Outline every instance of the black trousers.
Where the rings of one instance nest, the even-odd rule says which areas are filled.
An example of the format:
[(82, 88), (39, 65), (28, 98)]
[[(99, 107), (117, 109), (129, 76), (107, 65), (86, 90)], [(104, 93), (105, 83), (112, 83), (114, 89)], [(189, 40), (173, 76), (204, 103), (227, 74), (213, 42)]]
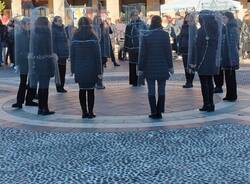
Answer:
[(66, 68), (66, 64), (58, 64), (60, 78), (61, 84), (60, 86), (57, 86), (57, 88), (64, 88), (65, 82)]
[(202, 93), (204, 106), (214, 105), (213, 97), (214, 91), (213, 78), (212, 74), (211, 76), (199, 75), (201, 86), (201, 91)]
[[(84, 114), (88, 113), (92, 114), (93, 112), (95, 97), (94, 89), (80, 89), (79, 94), (79, 99), (83, 115)], [(88, 100), (88, 109), (87, 106), (87, 102)], [(87, 97), (87, 100), (86, 99)]]
[(138, 84), (138, 80), (137, 69), (137, 64), (129, 63), (129, 84), (135, 86), (139, 85)]
[(111, 41), (110, 42), (110, 48), (111, 60), (113, 64), (116, 64), (116, 60), (113, 47)]
[[(20, 82), (18, 91), (17, 96), (17, 103), (19, 104), (23, 104), (25, 100), (25, 94), (26, 96), (26, 102), (32, 102), (36, 94), (36, 89), (33, 89), (28, 86), (30, 85), (27, 85), (27, 78), (28, 78), (26, 74), (21, 74), (20, 77)], [(26, 91), (27, 89), (27, 93), (26, 95)]]
[(221, 88), (222, 88), (222, 87), (224, 83), (224, 74), (223, 70), (220, 70), (220, 71), (219, 75), (215, 75), (214, 78), (214, 82), (216, 87)]
[(236, 75), (236, 71), (234, 70), (225, 70), (225, 79), (227, 92), (226, 90), (226, 98), (228, 98), (230, 100), (236, 100), (237, 98), (237, 86)]
[(187, 67), (188, 63), (187, 65), (188, 59), (188, 55), (186, 54), (182, 54), (184, 68), (185, 72), (186, 82), (188, 84), (193, 84), (193, 82), (195, 74), (194, 73), (190, 73), (187, 71), (188, 65)]

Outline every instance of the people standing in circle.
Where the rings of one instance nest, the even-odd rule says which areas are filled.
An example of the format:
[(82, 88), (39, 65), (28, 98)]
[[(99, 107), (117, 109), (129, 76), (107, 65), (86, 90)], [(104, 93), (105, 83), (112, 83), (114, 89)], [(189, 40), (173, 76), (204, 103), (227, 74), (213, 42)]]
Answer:
[(37, 84), (39, 84), (38, 93), (38, 115), (50, 115), (56, 113), (49, 110), (48, 106), (49, 88), (50, 78), (54, 77), (55, 73), (55, 64), (54, 60), (57, 60), (57, 56), (53, 53), (52, 36), (50, 24), (47, 17), (39, 17), (32, 23), (30, 43), (29, 64), (29, 68), (30, 82), (31, 88), (37, 89)]
[(213, 97), (214, 93), (213, 78), (214, 75), (218, 75), (220, 66), (217, 62), (217, 52), (219, 46), (220, 34), (219, 25), (215, 18), (214, 13), (209, 11), (200, 12), (199, 18), (199, 22), (201, 26), (198, 30), (196, 44), (197, 58), (193, 61), (197, 61), (195, 66), (200, 78), (202, 97), (203, 95), (203, 107), (199, 109), (200, 111), (213, 112), (215, 108)]
[(188, 63), (189, 55), (189, 54), (193, 54), (193, 48), (194, 42), (192, 42), (192, 44), (190, 39), (194, 38), (189, 34), (194, 34), (192, 33), (196, 32), (196, 28), (195, 24), (192, 24), (193, 21), (191, 20), (192, 18), (191, 14), (187, 14), (184, 19), (184, 23), (183, 23), (179, 37), (179, 50), (182, 55), (183, 62), (185, 73), (186, 80), (186, 84), (182, 86), (184, 87), (182, 88), (191, 88), (193, 87), (194, 73), (190, 72), (188, 67), (189, 61)]
[(69, 56), (69, 48), (66, 31), (65, 30), (62, 19), (60, 16), (55, 16), (53, 20), (52, 27), (53, 48), (54, 53), (56, 53), (58, 57), (58, 64), (60, 79), (60, 84), (57, 84), (56, 89), (57, 87), (57, 92), (62, 93), (64, 93), (68, 92), (64, 89), (65, 82), (66, 68), (66, 63)]
[[(95, 91), (94, 93), (95, 86), (98, 80), (102, 78), (102, 67), (101, 52), (99, 42), (91, 24), (91, 20), (87, 17), (83, 17), (79, 19), (78, 25), (78, 29), (74, 35), (72, 41), (71, 47), (70, 58), (72, 64), (73, 72), (75, 75), (75, 82), (79, 84), (79, 98), (82, 111), (82, 118), (95, 118), (96, 116), (93, 111), (95, 98)], [(87, 104), (88, 101), (88, 106)]]
[(226, 97), (222, 100), (226, 101), (233, 102), (237, 100), (237, 89), (236, 72), (239, 68), (239, 30), (236, 19), (234, 17), (233, 13), (229, 12), (225, 12), (224, 15), (224, 22), (225, 26), (223, 28), (223, 33), (222, 31), (223, 36), (222, 43), (222, 61), (221, 66), (225, 73), (226, 93)]
[[(151, 111), (150, 118), (155, 119), (161, 119), (163, 113), (165, 109), (165, 92), (166, 80), (170, 79), (170, 74), (174, 73), (173, 67), (172, 56), (172, 50), (170, 41), (169, 34), (163, 30), (162, 24), (162, 20), (160, 16), (153, 16), (151, 22), (150, 29), (142, 37), (140, 48), (139, 57), (139, 64), (138, 68), (139, 70), (139, 74), (143, 74), (145, 76), (148, 86), (148, 98), (150, 106)], [(155, 84), (156, 80), (158, 84), (158, 99), (156, 103), (156, 99)]]
[(129, 55), (129, 84), (133, 86), (138, 86), (138, 81), (137, 68), (138, 62), (139, 48), (140, 36), (140, 32), (144, 30), (147, 30), (147, 26), (146, 25), (139, 17), (139, 13), (137, 10), (133, 10), (131, 14), (131, 21), (127, 26), (125, 32), (125, 41), (124, 46)]
[(38, 106), (37, 102), (33, 102), (36, 93), (36, 89), (33, 89), (29, 87), (29, 83), (27, 83), (28, 75), (29, 71), (28, 62), (29, 44), (30, 40), (30, 19), (26, 17), (24, 18), (17, 24), (20, 24), (15, 26), (15, 64), (18, 69), (20, 73), (20, 82), (18, 91), (17, 96), (17, 102), (11, 106), (14, 108), (22, 108), (24, 101), (26, 101), (25, 105), (28, 106)]

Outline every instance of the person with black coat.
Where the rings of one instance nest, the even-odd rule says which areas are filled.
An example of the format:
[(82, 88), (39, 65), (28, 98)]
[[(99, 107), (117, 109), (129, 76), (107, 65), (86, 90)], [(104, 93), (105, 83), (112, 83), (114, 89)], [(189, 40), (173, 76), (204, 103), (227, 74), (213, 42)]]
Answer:
[(138, 82), (137, 67), (138, 63), (139, 47), (140, 37), (140, 32), (144, 30), (147, 30), (147, 26), (146, 25), (139, 17), (139, 12), (135, 10), (131, 14), (131, 22), (126, 26), (125, 35), (125, 44), (124, 42), (125, 51), (128, 52), (129, 56), (129, 84), (133, 86), (137, 86), (139, 85)]
[[(213, 112), (215, 108), (213, 97), (214, 93), (213, 76), (219, 74), (220, 64), (218, 64), (218, 54), (220, 38), (220, 28), (219, 24), (216, 19), (214, 12), (208, 11), (201, 11), (199, 17), (199, 21), (201, 26), (198, 30), (197, 34), (196, 47), (196, 57), (193, 61), (190, 66), (195, 67), (199, 75), (201, 86), (201, 90), (203, 98), (203, 107), (199, 109), (200, 111)], [(195, 64), (192, 66), (193, 62)]]
[[(82, 111), (82, 118), (89, 118), (91, 119), (96, 117), (93, 111), (95, 98), (95, 94), (94, 92), (95, 86), (98, 80), (102, 78), (102, 68), (101, 51), (98, 39), (93, 30), (90, 19), (86, 17), (83, 17), (79, 19), (78, 25), (78, 29), (74, 35), (72, 40), (70, 56), (73, 72), (75, 75), (75, 81), (79, 86), (79, 98)], [(88, 101), (88, 106), (86, 105)]]
[[(172, 50), (170, 41), (169, 34), (163, 30), (161, 16), (153, 16), (151, 21), (150, 30), (145, 33), (142, 37), (139, 54), (139, 64), (138, 68), (139, 70), (139, 74), (143, 74), (145, 76), (148, 86), (148, 98), (150, 106), (151, 111), (150, 118), (155, 119), (162, 119), (162, 114), (165, 110), (165, 90), (166, 80), (170, 79), (170, 74), (174, 73), (173, 67), (172, 54)], [(158, 99), (156, 103), (155, 84), (156, 80), (158, 84)]]
[(65, 83), (66, 67), (66, 62), (69, 56), (69, 48), (67, 36), (62, 20), (63, 19), (59, 16), (55, 16), (52, 25), (52, 31), (53, 45), (53, 49), (54, 53), (56, 53), (58, 57), (58, 65), (60, 77), (60, 85), (58, 85), (56, 86), (57, 90), (57, 92), (61, 93), (65, 93), (67, 92), (64, 88)]
[(221, 67), (223, 70), (225, 74), (226, 91), (226, 95), (224, 99), (222, 100), (226, 101), (233, 102), (237, 100), (237, 89), (236, 72), (239, 68), (239, 30), (237, 22), (235, 18), (234, 17), (233, 13), (229, 12), (225, 12), (224, 15), (224, 22), (225, 26), (223, 27), (222, 46), (222, 50), (221, 48), (222, 54), (222, 60)]
[[(17, 102), (11, 106), (14, 108), (22, 108), (24, 101), (26, 101), (25, 105), (28, 106), (38, 106), (37, 102), (33, 102), (33, 100), (36, 94), (36, 89), (30, 88), (28, 83), (27, 82), (29, 70), (28, 63), (29, 44), (30, 40), (30, 19), (25, 17), (21, 20), (20, 25), (16, 25), (15, 36), (15, 64), (18, 69), (20, 73), (20, 82), (18, 91), (17, 96)], [(26, 93), (27, 90), (27, 95)]]
[(193, 87), (194, 73), (190, 72), (188, 68), (188, 62), (190, 41), (189, 40), (189, 28), (190, 30), (189, 23), (189, 15), (188, 13), (184, 19), (184, 23), (183, 23), (179, 37), (179, 50), (182, 55), (183, 62), (185, 73), (186, 80), (186, 84), (182, 86), (184, 87), (182, 88), (191, 88)]
[(48, 106), (49, 88), (50, 78), (55, 77), (55, 62), (58, 58), (53, 52), (52, 40), (52, 36), (50, 24), (47, 17), (38, 17), (32, 25), (31, 31), (30, 46), (30, 52), (28, 57), (29, 61), (29, 68), (30, 84), (32, 88), (36, 89), (39, 83), (38, 96), (38, 115), (50, 115), (56, 113), (49, 110)]
[(2, 54), (3, 52), (3, 50), (6, 45), (7, 41), (7, 37), (8, 33), (7, 26), (3, 25), (2, 21), (0, 19), (0, 68), (4, 62), (3, 59), (4, 58)]

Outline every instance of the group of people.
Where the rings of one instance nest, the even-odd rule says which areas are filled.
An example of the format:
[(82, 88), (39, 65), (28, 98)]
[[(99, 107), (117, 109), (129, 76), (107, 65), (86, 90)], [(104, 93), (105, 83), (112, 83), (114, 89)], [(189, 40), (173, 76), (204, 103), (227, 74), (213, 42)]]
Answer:
[[(104, 67), (113, 50), (110, 37), (111, 29), (107, 21), (102, 20), (98, 15), (92, 20), (86, 16), (79, 19), (77, 29), (71, 32), (69, 28), (64, 28), (62, 18), (58, 16), (55, 17), (51, 25), (47, 17), (39, 16), (31, 19), (27, 18), (23, 18), (19, 23), (17, 31), (15, 31), (16, 43), (15, 48), (16, 64), (20, 72), (20, 84), (17, 96), (17, 103), (13, 104), (13, 108), (21, 108), (26, 99), (26, 106), (38, 106), (38, 115), (48, 115), (55, 113), (49, 110), (48, 105), (49, 89), (50, 79), (55, 76), (57, 91), (63, 93), (67, 92), (64, 88), (65, 81), (66, 65), (68, 59), (71, 63), (71, 71), (74, 75), (75, 81), (79, 86), (79, 99), (82, 112), (82, 118), (95, 118), (94, 110), (95, 94), (95, 88), (100, 89), (104, 89), (103, 80)], [(198, 72), (201, 84), (201, 89), (204, 103), (200, 111), (214, 112), (215, 108), (213, 98), (214, 92), (220, 92), (225, 74), (227, 91), (226, 96), (223, 100), (232, 102), (237, 100), (237, 94), (236, 75), (235, 70), (239, 69), (239, 36), (238, 27), (234, 15), (230, 12), (222, 12), (202, 11), (200, 12), (187, 14), (182, 25), (179, 37), (179, 50), (182, 55), (185, 70), (186, 82), (183, 88), (192, 88), (195, 72)], [(172, 49), (169, 32), (165, 30), (162, 24), (162, 18), (159, 16), (152, 16), (149, 27), (139, 18), (139, 12), (135, 10), (131, 14), (131, 21), (126, 27), (124, 37), (124, 52), (128, 52), (129, 58), (129, 83), (133, 86), (141, 86), (146, 78), (148, 90), (148, 98), (151, 111), (149, 117), (155, 119), (162, 119), (162, 114), (165, 110), (165, 92), (166, 82), (174, 72)], [(38, 89), (38, 103), (33, 102)], [(158, 99), (156, 95), (155, 85), (157, 81), (158, 87)], [(199, 28), (196, 19), (199, 18)], [(216, 85), (214, 89), (213, 77)]]

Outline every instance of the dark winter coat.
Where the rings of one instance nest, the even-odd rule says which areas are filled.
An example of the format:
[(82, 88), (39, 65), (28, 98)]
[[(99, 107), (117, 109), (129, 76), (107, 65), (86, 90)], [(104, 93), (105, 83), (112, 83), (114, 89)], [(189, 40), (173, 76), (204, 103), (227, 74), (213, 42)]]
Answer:
[(75, 75), (75, 82), (80, 84), (80, 88), (86, 89), (90, 88), (94, 88), (98, 78), (98, 75), (102, 74), (102, 70), (101, 55), (99, 43), (97, 37), (94, 35), (90, 35), (86, 38), (82, 38), (81, 34), (83, 33), (78, 33), (78, 32), (74, 34), (72, 41), (70, 53), (70, 57), (72, 66), (72, 71)]
[(7, 26), (3, 25), (0, 25), (0, 42), (2, 45), (6, 45), (7, 40), (8, 36), (8, 31)]
[(126, 27), (125, 34), (125, 40), (124, 47), (129, 54), (129, 59), (130, 63), (138, 64), (138, 57), (140, 38), (140, 34), (143, 30), (147, 30), (147, 27), (145, 23), (139, 19), (140, 20), (135, 21), (131, 21)]
[(222, 54), (221, 67), (224, 69), (231, 69), (236, 70), (234, 69), (239, 69), (239, 31), (238, 26), (236, 21), (231, 21), (233, 22), (229, 22), (223, 29), (222, 48)]
[(59, 61), (64, 61), (64, 63), (58, 63), (61, 64), (66, 64), (65, 61), (69, 56), (69, 47), (66, 32), (64, 28), (64, 26), (58, 26), (54, 24), (52, 25), (52, 29), (53, 47), (53, 52), (57, 54), (59, 59)]
[(201, 23), (201, 27), (198, 31), (197, 33), (196, 48), (196, 54), (197, 58), (193, 61), (196, 61), (196, 71), (197, 69), (199, 75), (217, 75), (219, 72), (219, 66), (217, 66), (216, 59), (218, 46), (219, 32), (218, 25), (216, 21), (212, 15), (207, 15), (205, 16), (204, 16), (202, 21)]
[(30, 36), (30, 32), (23, 29), (20, 30), (20, 31), (16, 33), (15, 38), (15, 61), (17, 66), (19, 67), (20, 73), (21, 74), (27, 75), (28, 73), (28, 58), (29, 48)]
[(172, 51), (170, 41), (169, 34), (162, 29), (154, 29), (156, 30), (152, 30), (142, 37), (140, 50), (139, 59), (139, 71), (143, 71), (144, 75), (146, 79), (159, 80), (168, 80), (170, 76), (169, 71), (169, 69), (173, 68), (172, 55)]
[(101, 25), (101, 38), (100, 42), (101, 52), (101, 57), (110, 58), (111, 56), (110, 49), (111, 51), (110, 47), (111, 49), (111, 44), (110, 46), (111, 41), (109, 33), (110, 33), (110, 28), (108, 27), (102, 27)]
[(180, 50), (179, 50), (181, 54), (188, 54), (189, 38), (189, 27), (187, 23), (185, 24), (183, 24), (179, 37), (179, 46)]
[(34, 32), (31, 36), (30, 54), (29, 59), (29, 63), (30, 71), (31, 75), (39, 76), (43, 76), (44, 78), (53, 77), (55, 73), (55, 69), (54, 58), (52, 51), (52, 38), (51, 31), (47, 28), (36, 28)]

